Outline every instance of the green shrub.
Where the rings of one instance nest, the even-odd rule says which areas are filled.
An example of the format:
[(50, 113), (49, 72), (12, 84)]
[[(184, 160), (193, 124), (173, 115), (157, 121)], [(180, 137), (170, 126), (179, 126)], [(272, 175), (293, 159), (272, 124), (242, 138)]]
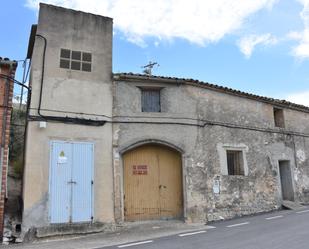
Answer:
[(18, 109), (13, 107), (13, 109), (11, 119), (10, 135), (9, 154), (9, 163), (13, 168), (14, 172), (16, 175), (21, 177), (23, 172), (23, 162), (24, 144), (25, 120), (26, 114), (25, 110), (22, 109)]

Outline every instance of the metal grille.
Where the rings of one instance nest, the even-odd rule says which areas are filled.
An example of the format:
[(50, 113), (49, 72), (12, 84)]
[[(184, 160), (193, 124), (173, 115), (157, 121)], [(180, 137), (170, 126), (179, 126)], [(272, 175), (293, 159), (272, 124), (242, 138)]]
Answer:
[(242, 151), (227, 151), (227, 158), (228, 174), (231, 175), (244, 175), (244, 171), (243, 158)]

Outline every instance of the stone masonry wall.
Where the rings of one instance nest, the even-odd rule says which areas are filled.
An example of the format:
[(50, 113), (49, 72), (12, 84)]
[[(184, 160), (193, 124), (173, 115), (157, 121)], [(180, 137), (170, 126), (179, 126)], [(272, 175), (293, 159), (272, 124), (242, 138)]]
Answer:
[[(114, 143), (114, 151), (120, 152), (131, 145), (144, 141), (158, 141), (178, 147), (182, 150), (184, 182), (184, 218), (189, 222), (204, 222), (229, 218), (274, 210), (280, 208), (282, 201), (279, 168), (279, 161), (288, 161), (291, 169), (295, 201), (309, 204), (309, 113), (284, 108), (285, 128), (279, 128), (274, 126), (273, 105), (256, 101), (241, 97), (183, 84), (178, 85), (169, 83), (145, 81), (115, 81), (115, 89), (114, 112), (118, 122), (114, 135), (117, 139)], [(161, 103), (162, 113), (141, 113), (140, 90), (142, 86), (161, 87)], [(234, 148), (241, 149), (245, 158), (246, 170), (246, 175), (228, 175), (223, 171), (226, 163), (225, 148)], [(115, 194), (118, 198), (115, 204), (116, 218), (122, 211), (121, 193), (121, 152), (114, 167), (118, 179), (115, 183)]]

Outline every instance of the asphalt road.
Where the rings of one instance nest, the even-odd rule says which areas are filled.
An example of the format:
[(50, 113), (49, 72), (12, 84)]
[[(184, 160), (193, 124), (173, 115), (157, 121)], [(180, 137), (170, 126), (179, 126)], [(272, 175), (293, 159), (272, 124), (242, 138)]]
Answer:
[(109, 247), (104, 247), (104, 249), (128, 248), (133, 249), (188, 249), (192, 248), (207, 249), (309, 249), (309, 209), (301, 211), (283, 211), (274, 213), (242, 218), (224, 222), (214, 223), (212, 229), (202, 230), (198, 231), (142, 241), (133, 242)]

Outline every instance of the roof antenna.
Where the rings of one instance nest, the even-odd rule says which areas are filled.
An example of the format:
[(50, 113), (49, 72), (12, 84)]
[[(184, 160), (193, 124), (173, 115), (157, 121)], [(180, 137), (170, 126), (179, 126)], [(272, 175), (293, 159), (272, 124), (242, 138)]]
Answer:
[(160, 67), (158, 66), (160, 66), (157, 62), (153, 62), (149, 61), (150, 62), (146, 65), (141, 67), (142, 68), (144, 68), (143, 73), (147, 75), (152, 75), (152, 70), (154, 66)]

